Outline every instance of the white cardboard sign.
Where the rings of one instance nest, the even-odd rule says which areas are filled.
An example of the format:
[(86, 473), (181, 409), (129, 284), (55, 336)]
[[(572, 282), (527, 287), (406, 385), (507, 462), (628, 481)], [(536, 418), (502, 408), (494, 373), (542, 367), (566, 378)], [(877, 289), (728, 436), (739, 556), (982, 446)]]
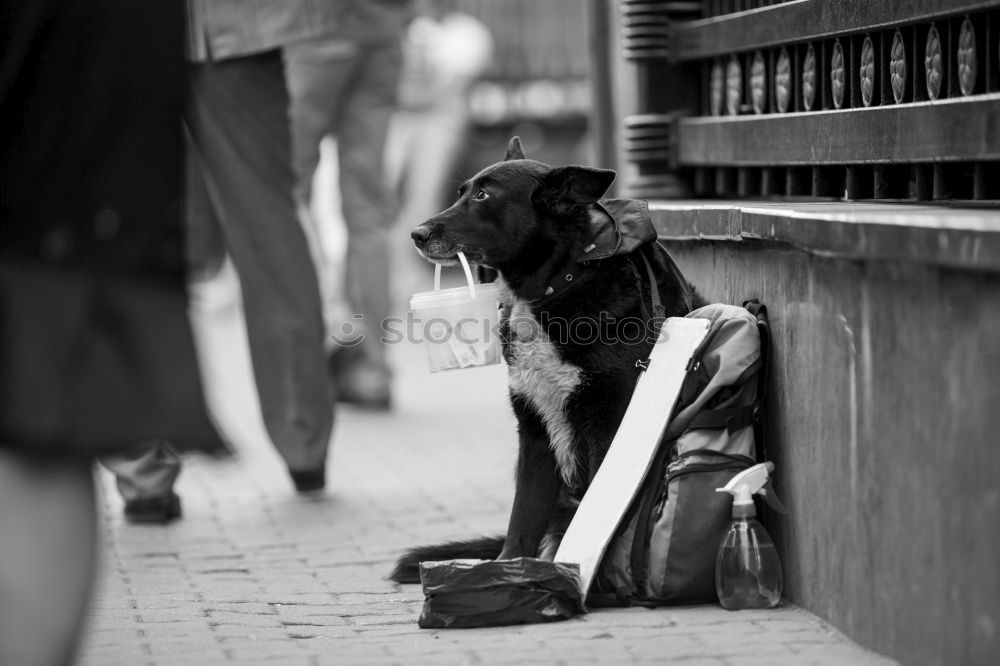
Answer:
[(681, 389), (689, 359), (708, 333), (710, 324), (708, 319), (672, 317), (667, 319), (661, 329), (660, 336), (651, 353), (649, 367), (639, 378), (626, 412), (605, 458), (581, 502), (554, 558), (556, 562), (577, 563), (580, 567), (582, 594), (585, 598), (605, 550), (646, 475)]

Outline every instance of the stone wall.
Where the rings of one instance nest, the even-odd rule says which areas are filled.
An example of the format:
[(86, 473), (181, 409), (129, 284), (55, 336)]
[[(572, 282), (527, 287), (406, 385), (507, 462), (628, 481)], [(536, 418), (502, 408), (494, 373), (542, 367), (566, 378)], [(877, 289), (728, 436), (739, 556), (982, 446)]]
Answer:
[[(826, 241), (781, 211), (783, 224), (748, 229), (751, 211), (737, 209), (679, 213), (666, 208), (653, 212), (663, 239), (683, 271), (709, 300), (736, 303), (755, 296), (768, 305), (773, 331), (773, 360), (768, 400), (768, 455), (777, 465), (776, 487), (790, 514), (767, 517), (783, 558), (787, 598), (815, 612), (864, 645), (909, 664), (997, 663), (1000, 653), (1000, 305), (1000, 270), (983, 248), (993, 248), (1000, 224), (991, 218), (957, 225), (962, 236), (979, 239), (975, 262), (961, 259), (970, 253), (948, 245), (945, 230), (933, 252), (916, 251), (922, 230), (904, 226), (879, 230), (862, 215), (828, 224)], [(839, 242), (852, 234), (868, 240), (857, 245)], [(875, 235), (882, 245), (896, 251), (873, 252)]]

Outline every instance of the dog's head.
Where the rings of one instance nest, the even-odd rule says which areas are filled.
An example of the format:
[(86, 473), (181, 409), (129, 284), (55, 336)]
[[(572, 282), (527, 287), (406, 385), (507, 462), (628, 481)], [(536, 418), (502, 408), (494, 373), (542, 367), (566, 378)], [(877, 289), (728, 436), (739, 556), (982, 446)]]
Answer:
[(461, 185), (457, 201), (450, 207), (414, 229), (411, 235), (419, 253), (433, 263), (454, 264), (458, 252), (464, 252), (471, 263), (499, 268), (524, 256), (526, 249), (538, 245), (540, 240), (566, 237), (571, 227), (585, 225), (588, 218), (587, 209), (603, 195), (614, 179), (616, 172), (579, 166), (555, 167), (525, 158), (519, 138), (514, 136), (509, 142), (503, 160), (486, 168)]

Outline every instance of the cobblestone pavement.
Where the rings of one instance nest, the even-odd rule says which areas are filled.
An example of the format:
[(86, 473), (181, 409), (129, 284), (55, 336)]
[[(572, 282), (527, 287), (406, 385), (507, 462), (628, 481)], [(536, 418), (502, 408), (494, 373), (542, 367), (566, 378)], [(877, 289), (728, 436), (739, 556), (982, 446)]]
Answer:
[[(420, 348), (399, 347), (397, 409), (387, 416), (343, 409), (338, 413), (327, 495), (313, 501), (296, 496), (277, 456), (265, 442), (251, 391), (230, 385), (230, 430), (243, 428), (238, 458), (222, 460), (188, 456), (178, 489), (184, 500), (184, 519), (165, 527), (129, 525), (121, 519), (121, 502), (108, 475), (101, 471), (102, 567), (80, 660), (85, 666), (196, 664), (585, 664), (674, 663), (689, 665), (866, 664), (892, 663), (860, 648), (811, 614), (788, 604), (774, 611), (727, 612), (716, 606), (601, 610), (555, 624), (472, 630), (420, 630), (415, 623), (423, 601), (419, 586), (400, 586), (385, 580), (395, 556), (407, 545), (504, 530), (511, 497), (515, 434), (506, 400), (501, 366), (433, 375), (426, 372)], [(229, 363), (230, 377), (250, 377), (235, 332), (235, 342), (212, 363)]]

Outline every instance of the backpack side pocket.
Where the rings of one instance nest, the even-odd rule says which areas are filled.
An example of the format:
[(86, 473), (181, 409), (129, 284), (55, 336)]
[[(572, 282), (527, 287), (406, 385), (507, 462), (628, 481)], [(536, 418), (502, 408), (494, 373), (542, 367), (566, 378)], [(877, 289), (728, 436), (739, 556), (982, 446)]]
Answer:
[(680, 603), (715, 600), (715, 554), (730, 522), (731, 498), (714, 490), (722, 487), (739, 472), (749, 467), (753, 462), (720, 456), (721, 461), (692, 463), (667, 473), (666, 492), (662, 502), (650, 516), (647, 564), (648, 575), (644, 591), (647, 598), (660, 603)]

